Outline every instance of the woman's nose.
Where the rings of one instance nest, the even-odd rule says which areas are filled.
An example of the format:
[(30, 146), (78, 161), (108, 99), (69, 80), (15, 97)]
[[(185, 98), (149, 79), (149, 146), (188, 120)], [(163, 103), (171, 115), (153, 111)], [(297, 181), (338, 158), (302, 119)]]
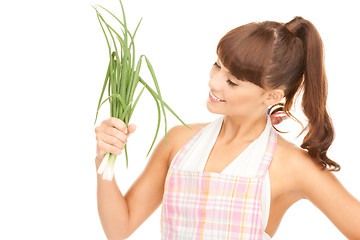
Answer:
[(224, 80), (223, 82), (225, 76), (222, 75), (224, 74), (220, 72), (222, 71), (218, 71), (218, 72), (211, 74), (210, 77), (208, 85), (209, 85), (210, 89), (216, 89), (220, 88), (221, 84), (223, 84)]

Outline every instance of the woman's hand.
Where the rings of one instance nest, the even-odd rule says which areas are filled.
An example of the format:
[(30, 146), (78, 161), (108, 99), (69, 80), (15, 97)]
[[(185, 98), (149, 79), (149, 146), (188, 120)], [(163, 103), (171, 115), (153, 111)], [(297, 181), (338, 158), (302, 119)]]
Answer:
[(96, 138), (97, 142), (96, 157), (96, 162), (97, 168), (105, 156), (108, 152), (116, 155), (120, 155), (124, 147), (127, 142), (128, 137), (136, 130), (136, 125), (132, 124), (128, 126), (120, 119), (115, 117), (111, 117), (101, 122), (101, 124), (95, 128)]

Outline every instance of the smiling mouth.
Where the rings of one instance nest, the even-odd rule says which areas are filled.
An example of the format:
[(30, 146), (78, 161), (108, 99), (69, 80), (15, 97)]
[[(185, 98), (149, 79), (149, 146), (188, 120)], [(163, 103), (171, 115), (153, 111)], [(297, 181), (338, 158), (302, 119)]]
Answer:
[(212, 92), (209, 92), (209, 96), (211, 100), (218, 102), (225, 102), (225, 100), (217, 98)]

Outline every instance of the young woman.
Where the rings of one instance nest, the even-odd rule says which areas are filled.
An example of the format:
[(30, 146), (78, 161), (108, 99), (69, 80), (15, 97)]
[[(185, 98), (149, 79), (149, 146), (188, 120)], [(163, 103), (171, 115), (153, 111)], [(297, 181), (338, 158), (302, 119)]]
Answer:
[[(162, 239), (272, 239), (286, 210), (299, 199), (308, 199), (325, 214), (348, 239), (360, 239), (360, 202), (347, 191), (331, 172), (340, 170), (339, 164), (328, 158), (327, 152), (334, 139), (334, 129), (326, 108), (327, 90), (327, 81), (324, 69), (322, 41), (315, 27), (308, 21), (298, 16), (286, 24), (268, 21), (243, 25), (228, 32), (220, 41), (217, 47), (217, 59), (210, 72), (208, 110), (221, 116), (213, 122), (189, 125), (191, 129), (181, 125), (171, 128), (168, 133), (168, 147), (164, 138), (159, 142), (143, 172), (124, 196), (119, 189), (114, 178), (111, 182), (105, 181), (98, 174), (98, 210), (103, 229), (109, 239), (124, 239), (130, 235), (162, 204), (161, 224)], [(127, 126), (119, 119), (109, 118), (95, 128), (97, 143), (96, 169), (98, 168), (106, 152), (120, 155), (129, 135), (135, 131), (135, 124)], [(275, 126), (285, 118), (297, 119), (290, 113), (295, 97), (302, 91), (302, 108), (309, 122), (304, 129), (307, 133), (300, 148), (280, 137)]]

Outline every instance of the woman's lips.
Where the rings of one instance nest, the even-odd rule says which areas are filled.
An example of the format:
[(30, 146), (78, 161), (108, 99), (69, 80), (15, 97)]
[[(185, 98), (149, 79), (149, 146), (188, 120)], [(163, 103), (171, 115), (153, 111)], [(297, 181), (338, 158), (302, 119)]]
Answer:
[(217, 103), (221, 102), (225, 102), (225, 100), (220, 99), (215, 96), (212, 92), (209, 92), (209, 97), (211, 101), (212, 102)]

